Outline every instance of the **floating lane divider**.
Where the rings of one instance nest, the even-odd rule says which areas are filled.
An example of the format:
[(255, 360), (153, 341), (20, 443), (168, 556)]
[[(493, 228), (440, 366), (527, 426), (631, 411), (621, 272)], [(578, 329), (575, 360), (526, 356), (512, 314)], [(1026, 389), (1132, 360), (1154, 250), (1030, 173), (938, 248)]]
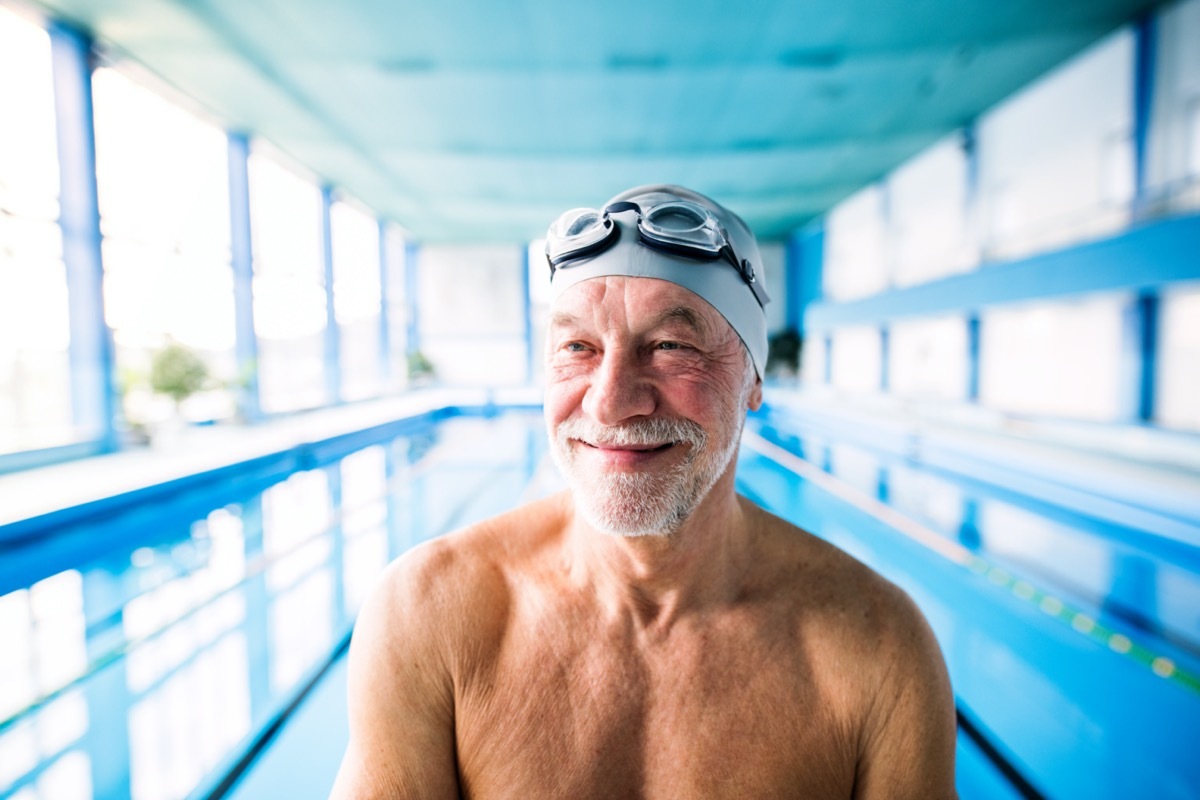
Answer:
[(1034, 605), (1043, 613), (1122, 656), (1132, 659), (1153, 672), (1157, 676), (1195, 694), (1200, 694), (1200, 677), (1181, 667), (1171, 659), (1102, 624), (1086, 613), (1055, 596), (987, 561), (960, 544), (950, 540), (875, 498), (845, 483), (812, 464), (750, 430), (744, 430), (743, 442), (755, 451), (829, 493), (851, 504), (945, 558), (985, 578), (1000, 589), (1005, 589), (1019, 599)]

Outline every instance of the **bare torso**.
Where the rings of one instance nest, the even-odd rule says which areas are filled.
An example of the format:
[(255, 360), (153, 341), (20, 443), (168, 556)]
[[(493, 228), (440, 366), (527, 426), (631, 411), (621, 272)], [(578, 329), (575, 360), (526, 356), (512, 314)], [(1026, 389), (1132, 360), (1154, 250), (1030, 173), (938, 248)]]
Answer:
[[(924, 678), (915, 687), (889, 682), (907, 647), (929, 634), (904, 594), (834, 548), (742, 501), (755, 546), (731, 598), (672, 616), (662, 609), (607, 603), (588, 576), (572, 569), (564, 540), (569, 501), (560, 495), (436, 543), (400, 566), (391, 580), (405, 583), (387, 614), (401, 613), (400, 603), (431, 620), (432, 628), (381, 624), (382, 636), (425, 636), (438, 653), (391, 667), (392, 673), (418, 669), (417, 683), (428, 680), (446, 694), (429, 724), (446, 726), (450, 734), (437, 751), (450, 758), (458, 794), (473, 798), (769, 798), (773, 797), (844, 798), (869, 796), (872, 747), (890, 725), (888, 717), (930, 688)], [(942, 712), (927, 730), (908, 730), (905, 734), (954, 738)], [(398, 731), (413, 722), (398, 713), (371, 723)], [(405, 789), (377, 796), (429, 796)]]

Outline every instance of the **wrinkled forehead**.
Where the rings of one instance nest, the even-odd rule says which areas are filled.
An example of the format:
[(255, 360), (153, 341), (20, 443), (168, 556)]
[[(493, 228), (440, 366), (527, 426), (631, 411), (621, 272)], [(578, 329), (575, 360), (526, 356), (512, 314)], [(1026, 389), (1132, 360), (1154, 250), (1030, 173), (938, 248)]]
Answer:
[(693, 328), (714, 342), (726, 339), (739, 339), (738, 334), (721, 313), (701, 296), (678, 284), (660, 278), (624, 276), (599, 276), (574, 284), (553, 299), (550, 306), (550, 325), (565, 324), (573, 321), (582, 324), (619, 318), (624, 324), (631, 328), (674, 322)]

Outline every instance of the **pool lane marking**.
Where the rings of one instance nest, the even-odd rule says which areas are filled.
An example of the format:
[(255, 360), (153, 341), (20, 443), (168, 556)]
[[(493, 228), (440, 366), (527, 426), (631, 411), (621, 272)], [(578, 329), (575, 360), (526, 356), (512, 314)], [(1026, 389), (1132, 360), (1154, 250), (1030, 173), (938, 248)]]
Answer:
[(1181, 667), (1169, 658), (1100, 623), (1086, 613), (1074, 608), (1059, 598), (1037, 588), (1032, 584), (987, 561), (960, 544), (952, 541), (879, 500), (833, 476), (816, 466), (748, 429), (743, 431), (743, 441), (753, 450), (791, 471), (810, 483), (869, 514), (934, 552), (984, 578), (998, 588), (1005, 589), (1019, 599), (1037, 606), (1041, 612), (1121, 656), (1131, 659), (1150, 670), (1153, 674), (1196, 694), (1200, 694), (1200, 676)]

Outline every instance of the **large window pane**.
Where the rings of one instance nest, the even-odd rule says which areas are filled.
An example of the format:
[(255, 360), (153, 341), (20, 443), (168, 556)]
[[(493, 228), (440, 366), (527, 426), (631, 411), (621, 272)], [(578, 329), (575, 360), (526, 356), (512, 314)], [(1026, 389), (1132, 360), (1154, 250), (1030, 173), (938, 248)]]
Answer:
[(1200, 39), (1200, 0), (1174, 3), (1163, 9), (1156, 28), (1158, 43), (1155, 71), (1155, 98), (1149, 132), (1150, 146), (1147, 168), (1148, 194), (1170, 210), (1200, 210), (1200, 48), (1196, 44)]
[(827, 216), (825, 234), (825, 266), (823, 276), (823, 289), (826, 296), (834, 300), (851, 300), (877, 293), (888, 288), (890, 279), (884, 193), (879, 185), (873, 185), (859, 192), (833, 209)]
[(370, 216), (346, 202), (336, 202), (331, 209), (334, 283), (333, 288), (335, 316), (338, 325), (341, 375), (341, 397), (346, 400), (357, 399), (378, 394), (380, 390), (380, 271), (378, 223)]
[(134, 422), (149, 421), (171, 409), (163, 397), (151, 399), (137, 391), (146, 387), (154, 354), (171, 342), (187, 346), (203, 358), (213, 376), (213, 390), (184, 402), (181, 408), (185, 417), (209, 419), (233, 414), (233, 394), (222, 388), (236, 378), (234, 305), (229, 243), (229, 209), (226, 136), (218, 129), (111, 69), (100, 69), (93, 76), (98, 181), (105, 274), (105, 313), (114, 333), (117, 365), (127, 391), (125, 411)]
[(937, 144), (899, 168), (888, 180), (890, 207), (889, 221), (894, 259), (893, 285), (908, 286), (971, 270), (978, 262), (972, 222), (968, 212), (968, 167), (960, 136), (956, 134)]
[(260, 405), (265, 412), (280, 412), (316, 406), (325, 401), (323, 370), (323, 337), (327, 322), (321, 242), (321, 196), (316, 186), (283, 167), (269, 156), (254, 152), (249, 161), (254, 272), (253, 288), (255, 326), (258, 342)]
[(882, 361), (880, 332), (877, 328), (869, 326), (856, 326), (835, 330), (832, 337), (831, 370), (831, 383), (838, 389), (852, 393), (865, 393), (879, 391)]
[(905, 397), (954, 401), (965, 399), (967, 378), (967, 336), (965, 320), (958, 316), (898, 322), (891, 326), (889, 334), (889, 388), (896, 395)]
[(419, 252), (419, 272), (421, 348), (432, 363), (438, 378), (445, 384), (476, 386), (511, 385), (525, 382), (526, 362), (523, 281), (524, 256), (520, 247), (486, 246), (425, 246)]
[(1160, 317), (1155, 418), (1163, 425), (1200, 431), (1200, 286), (1193, 284), (1167, 293), (1162, 298)]
[(989, 260), (1008, 259), (1110, 234), (1127, 224), (1133, 189), (1132, 113), (1134, 36), (1126, 28), (1029, 87), (981, 119), (978, 130), (981, 207), (984, 219), (986, 255)]
[(1124, 296), (1105, 296), (1068, 302), (1049, 302), (994, 309), (981, 315), (980, 368), (980, 397), (982, 404), (1009, 412), (1114, 422), (1122, 412), (1120, 357), (1122, 342)]
[(70, 398), (68, 300), (60, 230), (57, 224), (59, 181), (49, 39), (45, 32), (0, 7), (0, 112), (5, 120), (20, 120), (20, 124), (0, 123), (0, 280), (5, 288), (0, 294), (0, 453), (39, 448), (67, 442), (74, 436)]

